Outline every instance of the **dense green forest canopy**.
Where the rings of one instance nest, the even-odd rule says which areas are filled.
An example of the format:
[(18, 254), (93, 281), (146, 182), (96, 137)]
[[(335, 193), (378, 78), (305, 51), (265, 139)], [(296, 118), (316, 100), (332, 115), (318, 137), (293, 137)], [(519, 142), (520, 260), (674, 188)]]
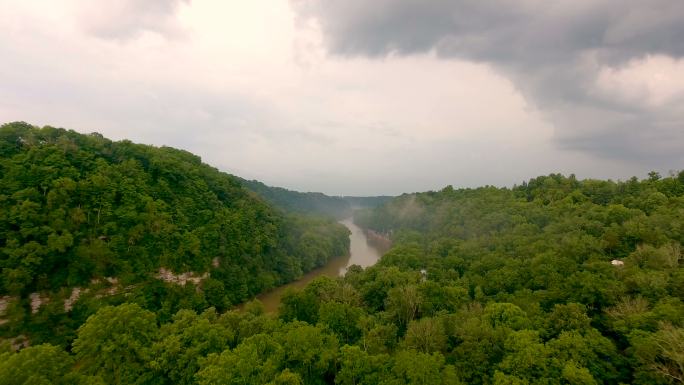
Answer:
[[(180, 308), (204, 309), (212, 306), (222, 311), (261, 292), (297, 278), (303, 273), (326, 263), (328, 258), (348, 253), (348, 230), (331, 220), (282, 213), (242, 186), (238, 179), (202, 163), (199, 157), (184, 151), (166, 147), (158, 148), (124, 141), (113, 142), (97, 134), (84, 135), (51, 127), (37, 128), (24, 123), (13, 123), (0, 126), (0, 292), (2, 311), (0, 333), (6, 336), (29, 334), (32, 341), (68, 341), (74, 328), (99, 306), (126, 301), (133, 301), (168, 318)], [(64, 301), (76, 302), (69, 312)], [(56, 327), (66, 328), (64, 333), (49, 330)]]
[(339, 219), (350, 217), (352, 214), (352, 208), (349, 202), (342, 197), (328, 196), (324, 194), (316, 192), (301, 192), (289, 190), (284, 188), (268, 186), (261, 182), (254, 180), (247, 180), (241, 179), (242, 184), (247, 188), (255, 192), (273, 205), (287, 211), (301, 213), (314, 213), (333, 217)]
[(393, 198), (389, 196), (375, 196), (367, 197), (345, 196), (330, 196), (316, 192), (299, 192), (277, 187), (268, 186), (261, 182), (254, 180), (246, 180), (238, 178), (244, 186), (253, 191), (270, 203), (284, 210), (299, 213), (316, 214), (334, 217), (337, 219), (344, 219), (352, 216), (353, 210), (360, 208), (368, 208), (377, 207)]
[[(634, 178), (623, 182), (584, 180), (554, 174), (533, 179), (513, 188), (444, 189), (440, 191), (404, 195), (356, 215), (357, 224), (391, 237), (394, 246), (376, 265), (365, 269), (353, 265), (342, 279), (318, 278), (304, 289), (290, 291), (284, 296), (278, 316), (264, 314), (258, 302), (250, 302), (240, 311), (222, 309), (209, 300), (196, 303), (193, 284), (159, 306), (150, 306), (158, 289), (146, 289), (88, 314), (86, 300), (77, 300), (73, 312), (93, 315), (77, 319), (82, 322), (71, 339), (38, 345), (0, 354), (0, 383), (227, 384), (422, 384), (671, 384), (684, 382), (684, 273), (682, 246), (684, 239), (684, 172), (664, 178), (653, 172), (644, 181)], [(44, 192), (39, 183), (31, 197), (50, 196), (50, 184)], [(7, 223), (3, 233), (27, 236)], [(14, 155), (3, 157), (3, 177), (7, 161), (24, 152), (10, 149)], [(58, 315), (47, 313), (43, 326), (51, 325)], [(43, 283), (39, 278), (26, 284), (29, 291)], [(2, 198), (16, 206), (24, 196)], [(260, 204), (247, 195), (244, 204)], [(203, 296), (210, 296), (211, 288), (202, 287)], [(103, 234), (100, 225), (91, 237)], [(116, 233), (105, 233), (110, 243)], [(34, 224), (42, 215), (31, 217)]]
[(450, 186), (441, 191), (404, 195), (379, 208), (357, 213), (357, 224), (391, 236), (395, 247), (374, 267), (345, 279), (356, 286), (367, 313), (393, 317), (404, 344), (440, 354), (455, 367), (460, 378), (468, 383), (522, 384), (579, 383), (629, 383), (650, 384), (681, 383), (684, 379), (684, 273), (682, 246), (684, 242), (684, 171), (664, 178), (653, 171), (646, 180), (631, 179), (624, 182), (581, 180), (556, 174), (536, 178), (511, 189), (488, 187), (473, 189), (454, 189)]

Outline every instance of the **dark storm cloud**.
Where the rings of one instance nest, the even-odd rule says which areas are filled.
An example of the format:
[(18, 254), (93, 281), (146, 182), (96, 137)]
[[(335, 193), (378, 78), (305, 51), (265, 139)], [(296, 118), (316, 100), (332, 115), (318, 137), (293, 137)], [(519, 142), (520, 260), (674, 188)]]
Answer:
[(619, 69), (653, 54), (679, 59), (684, 55), (684, 0), (608, 0), (590, 1), (504, 0), (493, 1), (465, 0), (336, 0), (294, 0), (293, 5), (301, 18), (315, 18), (319, 23), (329, 50), (334, 55), (376, 57), (434, 52), (441, 58), (453, 58), (488, 63), (510, 78), (525, 97), (543, 112), (556, 128), (556, 141), (560, 148), (580, 150), (600, 156), (649, 163), (655, 167), (677, 167), (684, 159), (681, 148), (684, 144), (684, 111), (681, 97), (660, 105), (649, 104), (645, 98), (623, 98), (600, 87), (597, 80), (604, 69)]

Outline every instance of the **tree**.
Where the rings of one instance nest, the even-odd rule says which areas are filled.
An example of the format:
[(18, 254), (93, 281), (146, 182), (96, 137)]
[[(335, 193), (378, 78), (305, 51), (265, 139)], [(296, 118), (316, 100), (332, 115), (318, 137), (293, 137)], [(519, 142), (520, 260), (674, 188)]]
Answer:
[(597, 385), (599, 384), (596, 380), (591, 374), (588, 369), (584, 367), (580, 367), (576, 366), (573, 362), (569, 362), (565, 364), (562, 370), (562, 378), (570, 384), (573, 385)]
[(529, 321), (525, 312), (516, 305), (509, 303), (492, 303), (487, 305), (484, 312), (483, 317), (486, 320), (494, 327), (506, 327), (518, 330), (524, 328), (529, 325)]
[(386, 382), (392, 384), (429, 385), (439, 384), (448, 385), (455, 385), (459, 383), (453, 371), (453, 368), (444, 364), (444, 358), (440, 353), (428, 354), (410, 350), (398, 352), (395, 357), (391, 373), (395, 380)]
[(621, 380), (617, 368), (622, 363), (616, 348), (611, 340), (603, 336), (596, 329), (590, 328), (583, 331), (574, 330), (562, 332), (556, 339), (550, 340), (546, 346), (553, 350), (553, 357), (566, 364), (571, 363), (575, 367), (582, 371), (587, 370), (593, 378), (602, 383), (614, 383)]
[(318, 319), (320, 325), (336, 334), (341, 342), (349, 344), (355, 343), (361, 335), (361, 331), (358, 324), (363, 313), (362, 309), (358, 307), (346, 304), (334, 302), (327, 302), (320, 305)]
[(659, 172), (655, 171), (651, 171), (648, 173), (649, 179), (649, 181), (654, 182), (655, 182), (661, 179), (661, 176)]
[(339, 385), (355, 385), (363, 383), (367, 383), (364, 378), (378, 368), (372, 367), (369, 355), (357, 346), (344, 345), (340, 350), (340, 356), (339, 360), (340, 364), (340, 368), (335, 377), (335, 383)]
[(284, 362), (285, 366), (297, 373), (301, 376), (305, 384), (315, 384), (322, 383), (324, 376), (332, 372), (338, 347), (336, 338), (325, 333), (317, 327), (300, 323), (296, 323), (290, 326), (290, 329), (280, 336), (279, 340), (283, 347), (285, 353)]
[(165, 378), (167, 383), (174, 384), (193, 384), (195, 375), (199, 368), (199, 361), (210, 353), (221, 353), (234, 337), (234, 331), (217, 322), (217, 316), (214, 309), (210, 309), (199, 315), (190, 310), (180, 310), (173, 318), (173, 322), (166, 324), (161, 327), (158, 340), (152, 345), (151, 352), (152, 360), (149, 365)]
[[(27, 384), (45, 385), (52, 384), (72, 384), (84, 379), (70, 372), (74, 362), (72, 357), (67, 353), (58, 347), (45, 344), (26, 348), (16, 353), (9, 352), (0, 354), (0, 384), (12, 385)], [(91, 379), (93, 383), (97, 383), (96, 379)]]
[(557, 361), (553, 356), (551, 350), (541, 342), (538, 333), (530, 330), (522, 330), (513, 332), (509, 335), (505, 343), (506, 354), (497, 367), (505, 374), (514, 376), (520, 379), (529, 381), (531, 383), (543, 383), (560, 377), (559, 365)]
[(316, 296), (312, 293), (308, 291), (299, 291), (295, 289), (288, 288), (282, 296), (279, 311), (280, 318), (286, 321), (290, 321), (297, 320), (307, 322), (314, 325), (318, 319), (319, 302)]
[(361, 319), (359, 323), (363, 331), (363, 336), (359, 342), (362, 348), (369, 353), (372, 354), (388, 353), (393, 350), (397, 343), (397, 339), (398, 329), (396, 325), (383, 323), (375, 317), (371, 316), (366, 316)]
[(404, 345), (409, 348), (425, 353), (442, 352), (446, 349), (446, 334), (441, 320), (433, 318), (423, 318), (419, 320), (410, 322), (404, 340)]
[(400, 329), (406, 328), (409, 322), (415, 318), (422, 300), (415, 286), (410, 285), (408, 286), (403, 286), (391, 289), (388, 293), (387, 301), (385, 306), (388, 313), (392, 314)]
[(269, 383), (269, 385), (303, 385), (301, 377), (297, 374), (292, 372), (288, 369), (286, 369), (277, 376), (273, 382)]
[(278, 371), (283, 362), (284, 352), (283, 347), (270, 336), (263, 334), (257, 334), (247, 339), (233, 350), (228, 349), (223, 351), (220, 355), (215, 353), (209, 354), (206, 359), (200, 360), (201, 368), (196, 376), (198, 383), (203, 385), (216, 384), (248, 384), (267, 383), (275, 380), (277, 376), (282, 375), (281, 380), (285, 380), (288, 375), (283, 375)]
[(575, 303), (571, 303), (567, 304), (556, 304), (546, 320), (547, 337), (554, 337), (564, 331), (578, 330), (578, 331), (582, 332), (590, 328), (590, 323), (591, 319), (586, 315), (586, 309), (583, 305)]
[(109, 306), (102, 308), (87, 320), (78, 330), (78, 336), (73, 345), (73, 350), (81, 371), (86, 374), (98, 375), (115, 384), (147, 383), (153, 378), (153, 374), (146, 366), (151, 357), (151, 346), (157, 337), (158, 331), (154, 314), (141, 308), (135, 304), (124, 304), (115, 307)]
[[(667, 323), (662, 323), (659, 327), (658, 331), (654, 333), (647, 333), (641, 332), (633, 333), (633, 338), (634, 353), (638, 361), (642, 366), (639, 371), (649, 372), (656, 378), (652, 379), (672, 383), (684, 383), (684, 329), (676, 327)], [(645, 377), (644, 384), (649, 377), (642, 374), (641, 377)]]

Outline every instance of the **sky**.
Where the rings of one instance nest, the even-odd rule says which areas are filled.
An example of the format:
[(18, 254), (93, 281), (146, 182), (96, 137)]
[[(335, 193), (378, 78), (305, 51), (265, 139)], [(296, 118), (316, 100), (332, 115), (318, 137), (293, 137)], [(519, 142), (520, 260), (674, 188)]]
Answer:
[(375, 195), (434, 190), (444, 187), (511, 186), (540, 175), (559, 172), (585, 178), (627, 179), (656, 169), (664, 175), (684, 167), (684, 2), (680, 0), (488, 0), (249, 0), (108, 0), (0, 0), (0, 122), (25, 121), (38, 126), (49, 125), (159, 146), (166, 145), (189, 150), (222, 171), (299, 191), (319, 191), (333, 195)]

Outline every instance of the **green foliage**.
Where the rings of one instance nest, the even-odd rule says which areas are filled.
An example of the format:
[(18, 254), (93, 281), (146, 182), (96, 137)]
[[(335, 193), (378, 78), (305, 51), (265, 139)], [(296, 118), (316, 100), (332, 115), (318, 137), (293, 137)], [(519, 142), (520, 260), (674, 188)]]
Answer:
[(284, 362), (285, 366), (301, 376), (305, 384), (318, 384), (323, 383), (326, 376), (334, 374), (334, 366), (338, 349), (337, 339), (314, 326), (295, 323), (289, 327), (289, 329), (279, 336), (285, 352)]
[(15, 384), (73, 384), (82, 379), (78, 376), (70, 373), (73, 363), (73, 359), (69, 354), (58, 347), (45, 344), (24, 349), (17, 353), (4, 353), (0, 354), (0, 384), (12, 385)]
[[(246, 304), (241, 311), (227, 310), (260, 291), (286, 282), (348, 250), (348, 232), (326, 219), (282, 214), (242, 188), (236, 179), (203, 165), (196, 156), (177, 150), (111, 142), (97, 135), (82, 135), (48, 127), (40, 129), (16, 122), (0, 129), (0, 211), (0, 262), (6, 336), (28, 332), (33, 339), (55, 339), (60, 346), (40, 345), (0, 354), (0, 384), (47, 383), (243, 384), (383, 384), (681, 384), (684, 364), (684, 270), (681, 245), (684, 241), (684, 172), (668, 178), (652, 172), (648, 179), (620, 182), (577, 179), (556, 174), (536, 178), (513, 188), (454, 189), (405, 195), (358, 214), (356, 223), (392, 238), (393, 248), (372, 268), (351, 267), (344, 278), (317, 278), (303, 289), (285, 292), (278, 316), (266, 315), (258, 302)], [(209, 275), (184, 285), (154, 279), (160, 267)], [(77, 284), (90, 289), (65, 313), (63, 301)], [(28, 293), (51, 292), (50, 300), (34, 313)]]
[(342, 219), (347, 218), (351, 216), (354, 208), (371, 207), (377, 207), (393, 198), (389, 196), (361, 197), (343, 196), (328, 196), (324, 194), (315, 192), (299, 192), (277, 187), (268, 186), (256, 180), (248, 180), (237, 178), (245, 187), (254, 192), (268, 202), (285, 211), (302, 214), (312, 214)]
[(299, 291), (290, 288), (283, 294), (279, 311), (280, 313), (280, 318), (286, 321), (293, 321), (298, 320), (314, 324), (318, 321), (319, 302), (318, 298), (312, 293), (309, 291)]
[[(683, 257), (681, 248), (684, 218), (684, 185), (680, 176), (664, 178), (653, 172), (646, 181), (633, 178), (625, 182), (583, 180), (556, 174), (533, 179), (511, 189), (487, 187), (403, 195), (380, 207), (362, 212), (355, 218), (358, 225), (393, 236), (394, 246), (376, 266), (349, 277), (362, 294), (367, 307), (394, 323), (405, 336), (401, 346), (429, 352), (438, 350), (451, 360), (462, 378), (470, 383), (621, 383), (663, 383), (679, 381), (679, 358), (682, 354), (679, 333), (684, 317), (682, 298)], [(397, 268), (407, 274), (421, 270), (422, 282), (417, 283), (418, 297), (406, 289), (417, 285), (408, 275), (405, 282), (385, 279), (388, 269)], [(432, 347), (425, 327), (439, 318), (446, 334), (446, 346), (440, 342)], [(374, 296), (385, 298), (382, 307)]]
[(173, 322), (161, 326), (158, 339), (152, 346), (151, 353), (152, 360), (149, 365), (167, 379), (169, 384), (193, 384), (195, 374), (199, 369), (200, 360), (210, 354), (222, 352), (229, 342), (235, 339), (235, 332), (230, 328), (217, 322), (218, 316), (212, 307), (200, 315), (188, 310), (181, 310), (173, 318)]
[[(14, 310), (10, 322), (0, 327), (0, 334), (9, 337), (26, 333), (34, 343), (46, 341), (65, 346), (74, 338), (76, 328), (99, 307), (129, 301), (158, 313), (159, 321), (166, 322), (180, 309), (191, 309), (200, 312), (211, 306), (222, 312), (266, 290), (298, 278), (304, 273), (327, 262), (329, 258), (346, 254), (349, 246), (348, 229), (332, 220), (282, 213), (242, 186), (239, 179), (202, 163), (200, 158), (185, 151), (164, 147), (158, 148), (124, 141), (113, 142), (97, 134), (84, 135), (48, 126), (39, 128), (23, 123), (10, 123), (0, 127), (0, 289), (0, 296), (8, 295), (26, 302), (31, 293), (38, 293), (49, 300), (48, 305), (26, 315)], [(178, 275), (191, 272), (196, 277), (203, 277), (200, 283), (182, 285), (158, 281), (161, 267)], [(67, 312), (59, 305), (69, 297), (73, 287), (82, 288), (80, 301), (90, 303)], [(107, 285), (105, 277), (116, 280)]]
[(458, 382), (452, 367), (448, 365), (445, 366), (445, 359), (441, 354), (437, 353), (429, 354), (408, 350), (398, 352), (394, 359), (394, 361), (389, 378), (381, 383), (388, 384), (404, 384), (427, 385), (437, 384), (448, 385), (456, 385)]
[(313, 213), (328, 216), (339, 219), (350, 217), (352, 213), (352, 207), (350, 203), (342, 197), (334, 197), (312, 192), (305, 193), (289, 190), (282, 188), (268, 186), (256, 180), (248, 180), (240, 179), (242, 184), (275, 206), (280, 208), (286, 211), (300, 213)]
[(407, 348), (427, 353), (438, 352), (442, 352), (446, 350), (446, 341), (447, 337), (445, 331), (444, 325), (440, 319), (430, 318), (423, 318), (419, 320), (410, 322), (406, 332), (404, 343)]
[(197, 374), (198, 384), (249, 384), (266, 383), (275, 379), (278, 374), (284, 354), (283, 347), (267, 335), (258, 334), (247, 339), (234, 350), (226, 350), (219, 355), (215, 353), (209, 355), (202, 363), (202, 368)]
[(320, 306), (318, 318), (319, 322), (322, 326), (335, 334), (342, 343), (352, 344), (356, 342), (361, 335), (361, 331), (358, 325), (363, 312), (361, 308), (346, 303), (326, 302)]
[(124, 304), (116, 307), (109, 306), (102, 308), (94, 315), (89, 318), (84, 325), (79, 328), (77, 338), (73, 344), (73, 351), (83, 373), (101, 376), (114, 384), (149, 383), (153, 375), (145, 369), (152, 356), (152, 344), (157, 338), (158, 330), (154, 314), (141, 308), (134, 304)]

